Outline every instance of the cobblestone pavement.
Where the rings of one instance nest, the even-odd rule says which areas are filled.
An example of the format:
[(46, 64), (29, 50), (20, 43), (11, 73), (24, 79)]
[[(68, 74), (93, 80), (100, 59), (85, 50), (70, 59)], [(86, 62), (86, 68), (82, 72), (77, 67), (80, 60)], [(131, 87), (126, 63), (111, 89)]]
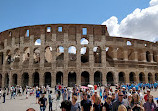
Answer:
[[(17, 96), (16, 98), (11, 100), (10, 98), (10, 94), (9, 96), (7, 95), (6, 99), (6, 103), (1, 103), (3, 102), (3, 98), (0, 99), (0, 111), (27, 111), (25, 110), (29, 108), (33, 108), (37, 111), (40, 111), (39, 106), (40, 105), (36, 104), (36, 99), (34, 94), (34, 96), (30, 96), (28, 97), (30, 98), (26, 99), (26, 95), (21, 96)], [(60, 111), (61, 100), (60, 98), (60, 101), (56, 101), (56, 99), (54, 99), (53, 102), (53, 110), (56, 111)], [(155, 97), (153, 98), (158, 97), (158, 91), (152, 91), (151, 94)], [(56, 98), (56, 94), (55, 96), (54, 91), (53, 92), (53, 98)], [(48, 104), (46, 110), (47, 111), (48, 111)], [(48, 95), (44, 96), (47, 97), (48, 97)], [(77, 100), (80, 101), (80, 98)]]

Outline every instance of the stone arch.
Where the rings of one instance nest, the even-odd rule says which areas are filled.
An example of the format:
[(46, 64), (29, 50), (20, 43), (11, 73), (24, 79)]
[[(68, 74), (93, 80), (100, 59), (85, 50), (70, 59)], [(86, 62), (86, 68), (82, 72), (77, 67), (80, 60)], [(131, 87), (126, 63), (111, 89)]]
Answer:
[(123, 48), (117, 48), (117, 59), (120, 60), (124, 60), (124, 52)]
[(49, 72), (45, 72), (44, 77), (45, 75), (44, 79), (45, 77), (45, 86), (49, 85), (51, 88), (51, 73)]
[(130, 72), (129, 75), (129, 79), (130, 83), (134, 83), (136, 80), (136, 74), (134, 72)]
[(7, 87), (9, 86), (9, 76), (7, 72), (5, 75), (4, 86)]
[(25, 87), (29, 85), (29, 74), (26, 72), (25, 71), (22, 75), (22, 86)]
[(11, 51), (9, 50), (7, 50), (6, 54), (6, 58), (5, 59), (7, 64), (10, 64), (12, 62)]
[(148, 51), (146, 51), (146, 61), (149, 62), (151, 61), (150, 56), (150, 52)]
[(87, 71), (83, 71), (81, 74), (81, 85), (84, 85), (85, 86), (89, 84), (89, 73)]
[(68, 73), (68, 86), (70, 87), (74, 87), (76, 83), (76, 73), (72, 71)]
[(97, 84), (102, 85), (102, 73), (100, 71), (96, 71), (94, 74), (94, 84), (99, 85)]
[(139, 82), (144, 83), (145, 81), (145, 74), (142, 72), (140, 72), (139, 75)]
[(70, 61), (76, 61), (76, 52), (77, 54), (76, 47), (75, 46), (71, 46), (68, 48), (69, 60)]
[(33, 75), (33, 84), (34, 88), (35, 86), (39, 86), (39, 73), (38, 72), (34, 72)]
[(135, 59), (134, 50), (135, 49), (129, 49), (128, 52), (128, 60), (134, 60)]
[(153, 61), (156, 62), (157, 62), (157, 52), (155, 51), (153, 51)]
[(52, 59), (52, 47), (48, 46), (45, 48), (45, 56), (44, 54), (45, 58), (45, 62), (51, 63)]
[(138, 61), (143, 61), (143, 52), (140, 48), (138, 51)]
[(89, 44), (89, 40), (87, 38), (83, 38), (80, 40), (80, 44), (83, 45)]
[(86, 47), (82, 47), (81, 50), (81, 61), (82, 63), (86, 63), (89, 62), (89, 48), (85, 46)]
[(155, 82), (158, 82), (158, 73), (155, 73)]
[(14, 86), (18, 85), (17, 84), (18, 75), (17, 74), (13, 74), (12, 79), (12, 85)]
[(119, 75), (119, 82), (120, 84), (125, 83), (125, 73), (123, 72), (119, 72), (118, 77)]
[(152, 73), (148, 73), (148, 81), (149, 83), (153, 83), (153, 77)]
[(107, 84), (115, 85), (114, 84), (114, 76), (113, 72), (108, 72), (106, 76)]
[(30, 48), (26, 47), (24, 49), (23, 56), (23, 60), (21, 61), (25, 62), (28, 61), (29, 63), (30, 53)]
[(34, 61), (35, 64), (40, 62), (40, 49), (39, 48), (35, 48), (34, 51), (33, 55)]
[(56, 56), (57, 54), (56, 59), (57, 60), (64, 60), (64, 47), (62, 46), (58, 46), (57, 49)]
[(0, 88), (2, 88), (2, 74), (0, 74)]
[(14, 62), (19, 62), (20, 60), (20, 52), (19, 48), (16, 48), (14, 51), (14, 57), (13, 55)]
[(60, 71), (56, 73), (56, 85), (61, 84), (63, 84), (63, 73)]
[(101, 47), (97, 46), (98, 47), (94, 47), (93, 50), (94, 59), (94, 63), (101, 63)]

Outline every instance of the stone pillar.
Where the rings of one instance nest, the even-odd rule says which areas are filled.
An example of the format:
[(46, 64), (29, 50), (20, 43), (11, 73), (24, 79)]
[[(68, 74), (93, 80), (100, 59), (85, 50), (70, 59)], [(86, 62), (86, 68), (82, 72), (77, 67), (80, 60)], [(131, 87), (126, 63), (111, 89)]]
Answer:
[(103, 69), (102, 74), (102, 84), (105, 85), (107, 84), (106, 75), (107, 71), (106, 73), (106, 69)]
[(151, 53), (150, 56), (150, 62), (154, 62), (153, 59), (153, 53)]
[(76, 81), (77, 85), (81, 85), (81, 75), (80, 68), (76, 73)]
[(139, 83), (139, 74), (136, 73), (135, 79), (137, 80), (134, 82)]
[(101, 57), (102, 65), (103, 68), (106, 68), (106, 47), (103, 47), (102, 50), (101, 55), (102, 53)]
[(145, 82), (148, 83), (148, 73), (145, 73)]
[(135, 59), (133, 60), (138, 61), (138, 53), (135, 49), (134, 54)]
[(129, 74), (128, 71), (125, 75), (125, 79), (126, 83), (130, 83), (129, 78)]
[(93, 71), (90, 71), (89, 76), (89, 83), (92, 85), (94, 85), (94, 75)]
[(146, 52), (143, 52), (142, 54), (142, 58), (143, 62), (146, 62)]
[(33, 76), (33, 72), (28, 72), (29, 74), (29, 79), (28, 83), (29, 81), (28, 85), (31, 86), (33, 86), (33, 80), (34, 82), (33, 78), (34, 80)]
[(55, 87), (56, 83), (56, 78), (55, 71), (52, 71), (51, 74), (51, 87)]
[(17, 79), (17, 85), (23, 86), (22, 85), (22, 75), (23, 74), (19, 73)]
[(118, 84), (118, 78), (119, 80), (118, 73), (117, 72), (114, 72), (114, 84)]
[(63, 79), (63, 84), (64, 86), (68, 86), (68, 73), (66, 69), (64, 70)]
[[(77, 68), (81, 68), (81, 53), (80, 55), (81, 46), (80, 42), (81, 38), (81, 34), (79, 33), (77, 33), (76, 35), (77, 43), (76, 49), (77, 53), (76, 57), (77, 56), (76, 64), (77, 62), (76, 66)], [(79, 71), (80, 74), (79, 74), (81, 77), (81, 72)], [(81, 80), (79, 83), (81, 84)]]
[(9, 87), (12, 86), (12, 72), (10, 70), (8, 74), (9, 78)]
[(68, 54), (68, 47), (64, 47), (64, 69), (67, 69), (68, 67), (68, 59), (69, 61)]
[(113, 60), (117, 60), (117, 48), (113, 48)]
[(2, 88), (4, 88), (4, 82), (5, 78), (4, 73), (2, 73)]
[(127, 61), (128, 61), (128, 50), (126, 48), (124, 51), (124, 60)]
[(45, 73), (41, 72), (39, 74), (39, 86), (44, 86), (45, 85), (44, 82), (44, 74)]
[(40, 53), (40, 67), (44, 67), (45, 56), (44, 51), (45, 53), (45, 46), (44, 48), (45, 40), (45, 35), (43, 34), (42, 33), (40, 38), (41, 40)]
[(155, 81), (155, 74), (153, 72), (152, 76), (153, 80), (153, 84)]
[(30, 48), (29, 46), (30, 50), (30, 54), (29, 63), (29, 67), (32, 68), (33, 66), (34, 59), (33, 56), (34, 51), (34, 47), (31, 46), (34, 46), (34, 35), (31, 35), (30, 38)]
[(93, 47), (89, 47), (89, 64), (90, 68), (93, 68), (94, 66), (94, 60)]

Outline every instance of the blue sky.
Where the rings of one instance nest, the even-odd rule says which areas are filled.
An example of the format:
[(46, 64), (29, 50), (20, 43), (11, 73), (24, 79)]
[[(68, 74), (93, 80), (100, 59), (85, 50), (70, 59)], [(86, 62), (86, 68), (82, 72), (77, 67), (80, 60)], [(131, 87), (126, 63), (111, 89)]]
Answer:
[(101, 24), (108, 19), (113, 16), (117, 17), (119, 23), (129, 14), (133, 12), (136, 8), (143, 9), (149, 6), (149, 4), (150, 0), (0, 0), (0, 32), (1, 32), (5, 30), (17, 27), (30, 25), (45, 24), (67, 23), (82, 24)]

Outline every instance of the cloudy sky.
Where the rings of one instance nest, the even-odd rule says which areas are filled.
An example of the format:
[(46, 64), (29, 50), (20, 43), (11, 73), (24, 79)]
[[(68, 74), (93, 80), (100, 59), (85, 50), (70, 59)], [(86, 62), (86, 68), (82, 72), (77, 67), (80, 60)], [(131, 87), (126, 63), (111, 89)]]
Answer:
[(59, 23), (70, 24), (68, 23), (77, 24), (100, 24), (107, 25), (109, 33), (112, 36), (128, 37), (133, 38), (141, 39), (150, 41), (154, 41), (158, 40), (158, 0), (77, 0), (79, 1), (71, 0), (0, 0), (0, 32), (9, 29), (17, 27), (30, 25), (47, 24), (55, 24)]

